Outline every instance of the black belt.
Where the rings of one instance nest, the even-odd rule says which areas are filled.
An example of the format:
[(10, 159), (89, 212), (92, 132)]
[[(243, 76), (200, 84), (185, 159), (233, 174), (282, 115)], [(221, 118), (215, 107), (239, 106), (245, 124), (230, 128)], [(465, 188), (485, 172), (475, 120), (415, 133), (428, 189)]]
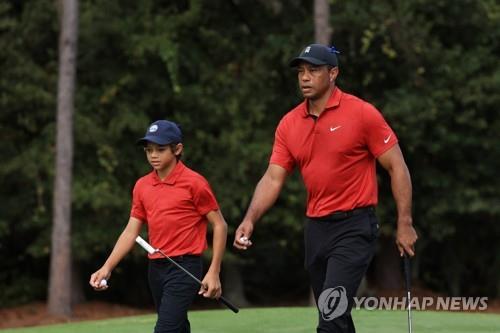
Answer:
[(362, 207), (347, 211), (337, 211), (325, 216), (319, 217), (308, 217), (312, 220), (319, 221), (336, 221), (346, 219), (350, 217), (358, 215), (369, 212), (375, 212), (375, 207), (373, 206), (368, 206), (366, 207)]
[[(192, 258), (199, 258), (202, 256), (200, 255), (195, 255), (189, 254), (187, 255), (173, 256), (169, 258), (177, 262), (181, 262), (185, 259)], [(157, 258), (153, 259), (149, 259), (153, 262), (156, 263), (170, 263), (170, 261), (168, 259), (164, 258)]]

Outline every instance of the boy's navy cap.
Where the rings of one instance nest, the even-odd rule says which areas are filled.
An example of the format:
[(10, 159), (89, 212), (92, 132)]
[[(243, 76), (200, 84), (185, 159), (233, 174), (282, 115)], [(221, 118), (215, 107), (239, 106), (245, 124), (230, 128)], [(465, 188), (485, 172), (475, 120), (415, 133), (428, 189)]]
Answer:
[(300, 62), (303, 61), (310, 63), (314, 65), (330, 65), (334, 67), (338, 67), (338, 60), (336, 54), (340, 53), (334, 46), (330, 47), (320, 44), (311, 44), (302, 51), (299, 56), (293, 59), (289, 63), (290, 67), (297, 67)]
[(178, 143), (182, 142), (182, 133), (180, 127), (175, 123), (170, 121), (164, 120), (159, 120), (152, 123), (148, 128), (144, 137), (138, 140), (136, 144), (141, 144), (143, 145), (149, 142), (155, 143), (159, 145), (165, 145), (173, 143)]

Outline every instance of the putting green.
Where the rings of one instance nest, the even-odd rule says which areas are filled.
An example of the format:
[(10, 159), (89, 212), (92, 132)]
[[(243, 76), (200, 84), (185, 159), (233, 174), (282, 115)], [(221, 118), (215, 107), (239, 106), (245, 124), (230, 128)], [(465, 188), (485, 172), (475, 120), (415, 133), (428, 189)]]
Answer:
[[(274, 308), (242, 309), (239, 314), (235, 314), (228, 310), (193, 311), (189, 315), (193, 333), (222, 333), (226, 332), (251, 333), (310, 333), (315, 331), (317, 315), (314, 308), (298, 307), (291, 307), (287, 308)], [(413, 326), (414, 332), (453, 333), (480, 333), (493, 332), (498, 333), (500, 329), (500, 315), (495, 314), (473, 313), (445, 312), (413, 311)], [(152, 332), (156, 316), (152, 315), (142, 315), (144, 316), (125, 317), (116, 319), (70, 323), (66, 324), (27, 328), (0, 330), (1, 333), (134, 333)], [(407, 332), (407, 322), (406, 311), (378, 311), (356, 310), (353, 314), (358, 333), (401, 333)]]

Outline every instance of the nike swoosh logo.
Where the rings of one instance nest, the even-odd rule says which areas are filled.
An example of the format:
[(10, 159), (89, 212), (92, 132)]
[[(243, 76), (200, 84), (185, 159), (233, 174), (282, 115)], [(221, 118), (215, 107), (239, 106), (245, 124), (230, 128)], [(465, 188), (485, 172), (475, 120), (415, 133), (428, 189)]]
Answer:
[(332, 127), (330, 127), (330, 131), (332, 132), (342, 127), (341, 124), (340, 126)]
[(384, 139), (384, 142), (385, 144), (388, 143), (392, 135), (391, 133), (387, 138)]

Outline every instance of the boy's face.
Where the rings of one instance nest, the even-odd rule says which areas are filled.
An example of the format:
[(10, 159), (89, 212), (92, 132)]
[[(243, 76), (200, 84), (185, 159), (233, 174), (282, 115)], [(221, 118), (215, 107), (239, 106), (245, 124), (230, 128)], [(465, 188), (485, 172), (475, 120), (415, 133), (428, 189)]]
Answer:
[(157, 171), (162, 171), (166, 170), (170, 167), (175, 164), (177, 160), (176, 156), (181, 154), (183, 146), (180, 143), (175, 146), (175, 149), (172, 149), (170, 145), (159, 145), (154, 143), (148, 142), (144, 147), (148, 161), (153, 168)]

